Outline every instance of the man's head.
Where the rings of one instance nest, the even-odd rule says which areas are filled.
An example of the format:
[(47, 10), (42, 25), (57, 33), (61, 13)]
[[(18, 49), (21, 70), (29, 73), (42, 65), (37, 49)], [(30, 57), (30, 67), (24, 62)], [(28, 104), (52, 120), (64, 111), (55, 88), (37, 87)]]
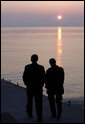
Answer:
[(49, 62), (51, 66), (55, 66), (56, 64), (56, 60), (53, 58), (52, 57), (49, 61)]
[(31, 59), (32, 63), (36, 63), (38, 60), (38, 55), (34, 54), (31, 56)]

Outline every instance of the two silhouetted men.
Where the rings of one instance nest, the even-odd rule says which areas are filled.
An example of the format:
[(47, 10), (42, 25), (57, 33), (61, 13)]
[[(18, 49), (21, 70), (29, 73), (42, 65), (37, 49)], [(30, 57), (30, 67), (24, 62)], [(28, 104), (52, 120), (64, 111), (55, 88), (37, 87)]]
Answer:
[(50, 62), (51, 68), (49, 68), (46, 72), (46, 76), (45, 73), (44, 67), (38, 64), (37, 65), (38, 57), (36, 54), (32, 55), (31, 58), (32, 64), (26, 65), (25, 68), (23, 75), (23, 79), (24, 83), (27, 87), (27, 97), (28, 101), (27, 106), (27, 112), (28, 116), (32, 118), (32, 107), (33, 101), (32, 103), (33, 97), (33, 95), (35, 99), (36, 111), (38, 119), (38, 121), (41, 121), (42, 119), (42, 99), (43, 93), (42, 95), (43, 90), (42, 90), (45, 82), (45, 86), (47, 90), (48, 98), (51, 110), (52, 117), (56, 117), (56, 111), (55, 102), (55, 98), (54, 98), (56, 95), (56, 101), (58, 109), (58, 114), (57, 119), (61, 118), (62, 106), (62, 94), (64, 94), (64, 90), (63, 86), (64, 80), (64, 72), (63, 68), (57, 66), (56, 63), (55, 59), (51, 58), (49, 62)]
[(32, 107), (33, 103), (32, 99), (33, 101), (33, 95), (35, 99), (35, 101), (36, 111), (38, 119), (38, 121), (41, 121), (42, 119), (42, 95), (43, 97), (42, 92), (44, 90), (42, 90), (45, 80), (45, 72), (44, 67), (38, 64), (37, 65), (38, 57), (36, 54), (32, 55), (31, 58), (32, 64), (30, 64), (26, 66), (25, 67), (24, 73), (23, 76), (23, 80), (25, 84), (27, 87), (27, 102), (28, 100), (27, 107), (27, 113), (30, 118), (32, 118)]
[(49, 60), (49, 62), (51, 66), (51, 68), (49, 68), (46, 72), (46, 86), (45, 86), (47, 90), (48, 98), (50, 106), (51, 111), (51, 115), (52, 117), (56, 117), (56, 113), (55, 100), (56, 98), (56, 100), (58, 111), (57, 119), (60, 119), (61, 118), (62, 108), (62, 94), (64, 94), (64, 90), (63, 86), (64, 80), (64, 72), (63, 68), (60, 67), (56, 65), (56, 62), (54, 58), (53, 58)]

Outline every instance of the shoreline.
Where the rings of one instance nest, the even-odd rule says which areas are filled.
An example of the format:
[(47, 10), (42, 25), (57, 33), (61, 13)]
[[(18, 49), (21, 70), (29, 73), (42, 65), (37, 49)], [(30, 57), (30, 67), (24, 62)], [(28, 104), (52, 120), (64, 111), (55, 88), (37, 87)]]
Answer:
[[(84, 105), (84, 96), (78, 97), (67, 97), (63, 95), (63, 102), (68, 104), (68, 100), (69, 102), (70, 100), (73, 105), (78, 103), (79, 106), (79, 104), (82, 105), (80, 104)], [(12, 82), (11, 80), (7, 80), (4, 78), (0, 79), (3, 80), (7, 82), (11, 83), (22, 88), (26, 88), (26, 85), (25, 87), (24, 82), (22, 86), (21, 84), (17, 82), (17, 83)], [(43, 89), (43, 95), (47, 97), (46, 90), (47, 89)], [(44, 92), (45, 92), (45, 93), (44, 94)]]
[[(81, 97), (77, 97), (71, 98), (73, 97), (69, 98), (65, 97), (67, 98), (63, 97), (62, 103), (63, 101), (63, 105), (64, 103), (68, 105), (69, 105), (69, 100), (71, 102), (71, 106), (72, 106), (76, 109), (83, 110), (84, 112), (84, 97), (83, 96)], [(14, 85), (18, 87), (20, 87), (24, 89), (26, 89), (26, 87), (24, 87), (18, 83), (16, 84), (11, 82), (11, 80), (7, 81), (9, 80), (5, 80), (4, 78), (2, 79), (1, 80)], [(43, 96), (47, 97), (47, 94), (45, 93), (43, 93)]]
[[(1, 113), (5, 113), (6, 112), (11, 114), (17, 121), (17, 122), (26, 123), (24, 122), (28, 123), (32, 123), (36, 122), (36, 115), (35, 106), (33, 112), (34, 116), (33, 120), (29, 120), (27, 117), (26, 110), (25, 106), (26, 108), (26, 91), (25, 91), (26, 89), (17, 85), (16, 85), (4, 80), (1, 80), (1, 96), (2, 94), (1, 99)], [(62, 119), (57, 123), (66, 123), (70, 122), (75, 123), (75, 122), (79, 123), (84, 122), (84, 111), (79, 109), (74, 108), (73, 106), (69, 106), (68, 104), (64, 103), (63, 104), (63, 108)], [(46, 123), (50, 122), (51, 123), (56, 123), (56, 120), (51, 118), (50, 115), (50, 111), (47, 97), (45, 96), (43, 96), (43, 122)]]

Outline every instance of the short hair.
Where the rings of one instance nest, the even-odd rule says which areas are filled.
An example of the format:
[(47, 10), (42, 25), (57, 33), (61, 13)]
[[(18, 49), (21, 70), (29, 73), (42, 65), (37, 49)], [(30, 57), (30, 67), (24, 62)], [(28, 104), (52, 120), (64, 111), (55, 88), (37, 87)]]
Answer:
[(56, 60), (53, 58), (52, 57), (49, 61), (50, 65), (52, 66), (56, 64)]
[(33, 62), (37, 62), (38, 60), (38, 55), (34, 54), (31, 56), (31, 61)]

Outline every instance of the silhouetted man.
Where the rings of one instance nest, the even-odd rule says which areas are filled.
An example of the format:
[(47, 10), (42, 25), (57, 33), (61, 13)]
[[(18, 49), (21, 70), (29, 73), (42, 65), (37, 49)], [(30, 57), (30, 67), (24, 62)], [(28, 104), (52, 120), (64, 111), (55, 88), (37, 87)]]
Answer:
[(44, 67), (38, 64), (37, 65), (38, 58), (39, 57), (35, 54), (31, 56), (31, 59), (32, 63), (28, 65), (25, 66), (25, 69), (23, 75), (23, 79), (24, 83), (27, 87), (27, 97), (28, 101), (27, 106), (27, 112), (28, 116), (32, 118), (32, 111), (33, 99), (33, 95), (35, 99), (35, 101), (36, 111), (38, 119), (38, 121), (41, 121), (42, 119), (42, 91), (44, 90), (42, 90), (44, 83), (45, 76), (45, 72)]
[(60, 119), (61, 118), (62, 108), (62, 94), (64, 94), (64, 90), (63, 86), (64, 80), (64, 72), (63, 68), (60, 67), (56, 65), (56, 62), (54, 58), (51, 58), (49, 61), (49, 62), (51, 66), (46, 72), (46, 86), (45, 86), (47, 90), (48, 98), (50, 106), (51, 111), (51, 115), (52, 117), (56, 117), (56, 112), (55, 101), (55, 97), (56, 99), (56, 100), (58, 111), (57, 119)]

